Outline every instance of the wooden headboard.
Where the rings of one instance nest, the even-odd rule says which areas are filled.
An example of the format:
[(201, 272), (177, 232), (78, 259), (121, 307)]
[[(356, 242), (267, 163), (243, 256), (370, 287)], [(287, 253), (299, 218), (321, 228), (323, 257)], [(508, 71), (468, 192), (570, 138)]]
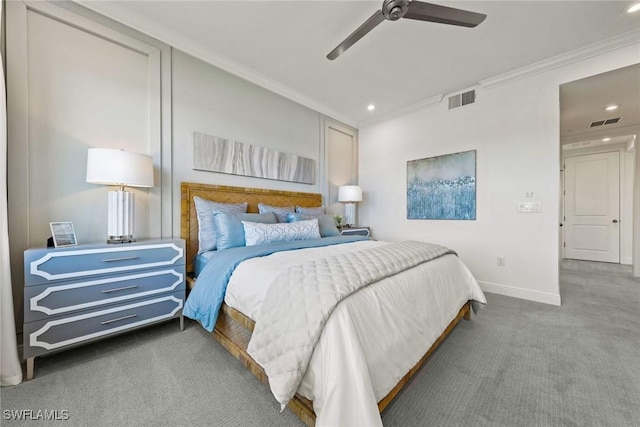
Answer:
[(226, 186), (196, 183), (181, 182), (181, 238), (185, 239), (187, 255), (186, 264), (186, 270), (188, 274), (194, 271), (194, 258), (198, 251), (199, 244), (198, 239), (198, 223), (196, 211), (193, 199), (196, 196), (217, 202), (228, 203), (248, 202), (248, 212), (258, 212), (258, 203), (276, 206), (292, 206), (315, 207), (322, 205), (322, 195), (317, 193), (307, 193), (250, 188)]

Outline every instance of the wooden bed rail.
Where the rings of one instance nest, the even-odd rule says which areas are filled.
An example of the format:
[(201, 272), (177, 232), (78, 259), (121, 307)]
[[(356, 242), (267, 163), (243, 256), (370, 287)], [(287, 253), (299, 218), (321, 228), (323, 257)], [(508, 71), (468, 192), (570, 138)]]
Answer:
[[(245, 366), (254, 376), (264, 383), (268, 385), (268, 378), (263, 369), (247, 352), (248, 345), (254, 325), (253, 320), (223, 303), (213, 334), (214, 338)], [(378, 404), (379, 411), (382, 412), (400, 392), (403, 388), (420, 369), (461, 319), (470, 320), (471, 313), (469, 301), (462, 306), (457, 315), (418, 362)], [(316, 417), (312, 402), (297, 393), (288, 405), (289, 409), (301, 419), (308, 426), (314, 426)]]

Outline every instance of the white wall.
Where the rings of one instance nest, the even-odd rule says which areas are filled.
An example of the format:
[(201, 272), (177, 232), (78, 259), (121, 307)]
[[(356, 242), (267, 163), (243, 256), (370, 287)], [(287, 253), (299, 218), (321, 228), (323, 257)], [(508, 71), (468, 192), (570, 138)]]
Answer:
[[(446, 102), (377, 124), (360, 129), (359, 181), (365, 192), (364, 201), (359, 205), (361, 224), (371, 226), (375, 237), (386, 240), (416, 239), (439, 243), (455, 249), (487, 291), (553, 304), (560, 304), (560, 292), (558, 284), (558, 221), (560, 184), (559, 157), (559, 86), (563, 83), (629, 65), (637, 61), (639, 44), (636, 44), (546, 72), (489, 89), (477, 88), (477, 100), (475, 104), (448, 111)], [(477, 150), (477, 221), (463, 221), (406, 220), (406, 161), (473, 149)], [(526, 200), (525, 192), (534, 192), (533, 200), (542, 202), (542, 214), (520, 214), (516, 212), (518, 202)], [(506, 267), (497, 267), (496, 256), (506, 256)], [(385, 175), (378, 174), (381, 167), (385, 168)]]
[(635, 161), (636, 152), (623, 150), (621, 158), (622, 160), (621, 184), (622, 182), (621, 193), (621, 221), (625, 222), (620, 224), (621, 236), (621, 264), (633, 265), (633, 198), (635, 171), (636, 166)]

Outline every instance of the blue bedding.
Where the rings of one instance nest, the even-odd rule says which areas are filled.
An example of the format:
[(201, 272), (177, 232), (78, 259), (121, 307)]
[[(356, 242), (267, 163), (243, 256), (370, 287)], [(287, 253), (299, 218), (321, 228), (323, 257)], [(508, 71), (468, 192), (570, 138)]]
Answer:
[(273, 243), (268, 245), (235, 247), (215, 252), (198, 276), (195, 286), (191, 291), (185, 303), (183, 314), (192, 319), (199, 321), (207, 331), (212, 332), (216, 323), (219, 311), (224, 298), (228, 282), (235, 268), (243, 261), (247, 259), (269, 255), (276, 252), (307, 248), (326, 246), (370, 239), (364, 236), (335, 236), (316, 239)]

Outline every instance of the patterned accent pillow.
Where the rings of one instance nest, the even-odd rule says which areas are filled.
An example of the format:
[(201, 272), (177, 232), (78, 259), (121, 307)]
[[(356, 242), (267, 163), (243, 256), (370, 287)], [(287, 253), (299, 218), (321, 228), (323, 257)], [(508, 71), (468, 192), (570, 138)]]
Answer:
[(245, 232), (242, 221), (249, 221), (254, 223), (277, 224), (275, 213), (270, 212), (262, 214), (252, 213), (215, 213), (216, 238), (218, 250), (226, 249), (236, 247), (245, 246)]
[(325, 214), (318, 215), (297, 213), (289, 213), (287, 217), (288, 222), (290, 223), (317, 218), (319, 226), (319, 230), (321, 237), (325, 237), (338, 236), (341, 234), (336, 225), (335, 219), (331, 215)]
[(293, 206), (284, 207), (276, 206), (272, 206), (260, 203), (259, 202), (258, 207), (259, 213), (264, 213), (273, 212), (276, 216), (278, 223), (287, 223), (287, 214), (291, 212), (295, 212), (295, 207)]
[(306, 207), (296, 206), (296, 213), (306, 214), (313, 215), (321, 215), (326, 213), (324, 206), (316, 207)]
[(318, 223), (318, 219), (314, 219), (290, 223), (264, 224), (242, 221), (244, 226), (246, 246), (262, 245), (268, 243), (288, 241), (313, 239), (320, 238)]
[(229, 213), (243, 213), (247, 212), (247, 203), (228, 204), (226, 203), (215, 202), (195, 196), (194, 199), (198, 222), (198, 227), (199, 253), (217, 249), (216, 240), (216, 233), (214, 217), (216, 212)]

